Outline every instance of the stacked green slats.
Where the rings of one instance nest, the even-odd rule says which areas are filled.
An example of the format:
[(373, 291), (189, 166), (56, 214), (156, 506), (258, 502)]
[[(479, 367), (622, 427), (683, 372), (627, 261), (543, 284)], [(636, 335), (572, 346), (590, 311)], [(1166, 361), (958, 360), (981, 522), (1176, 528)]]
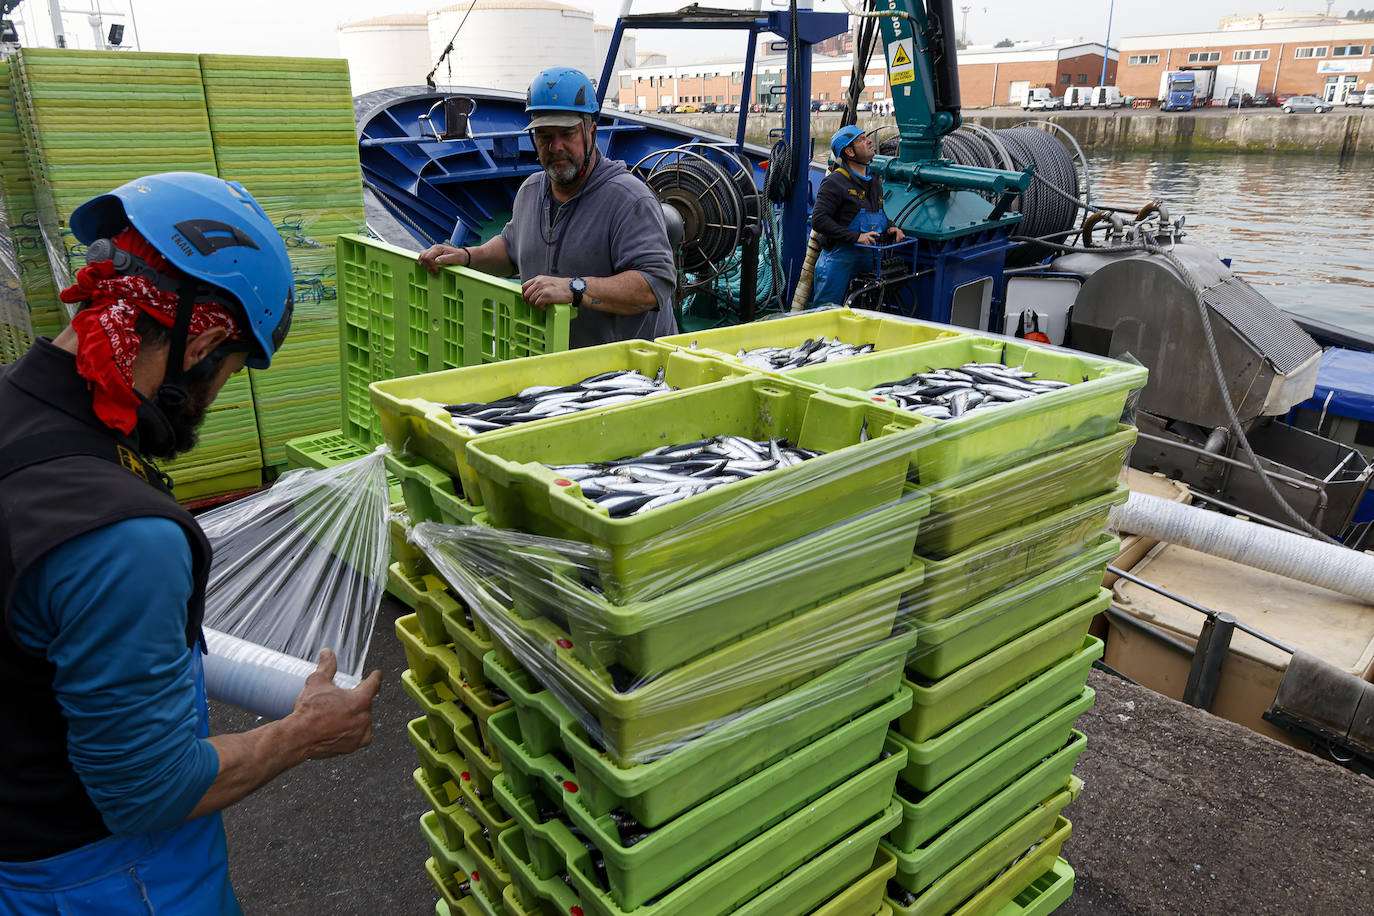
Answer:
[(0, 288), (1, 305), (0, 326), (0, 362), (11, 361), (26, 351), (34, 334), (56, 335), (66, 323), (66, 315), (57, 302), (55, 288), (38, 229), (36, 207), (23, 133), (18, 119), (12, 90), (10, 61), (0, 61)]
[[(69, 230), (71, 211), (91, 197), (148, 174), (171, 171), (217, 172), (199, 62), (195, 55), (25, 49), (11, 63), (15, 106), (33, 180), (35, 225), (57, 284), (66, 285), (85, 262), (85, 248)], [(175, 479), (177, 496), (185, 501), (260, 485), (262, 458), (249, 379), (245, 373), (225, 385), (200, 430), (199, 446), (163, 467)], [(46, 333), (51, 321), (40, 321), (35, 309), (35, 329)]]
[(295, 277), (295, 312), (289, 340), (275, 358), (271, 371), (250, 373), (265, 464), (278, 471), (287, 465), (286, 441), (338, 427), (339, 405), (338, 333), (335, 240), (340, 234), (358, 231), (365, 223), (348, 66), (344, 60), (202, 55), (199, 60), (219, 176), (241, 182), (259, 202), (279, 229), (292, 261)]

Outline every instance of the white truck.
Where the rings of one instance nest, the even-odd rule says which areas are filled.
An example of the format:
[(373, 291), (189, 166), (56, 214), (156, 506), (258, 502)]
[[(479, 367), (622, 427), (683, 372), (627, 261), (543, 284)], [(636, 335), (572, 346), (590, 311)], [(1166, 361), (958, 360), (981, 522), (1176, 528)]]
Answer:
[(1097, 86), (1092, 89), (1090, 108), (1115, 108), (1124, 106), (1124, 98), (1117, 86)]
[(1025, 110), (1048, 110), (1055, 107), (1055, 101), (1050, 89), (1045, 87), (1036, 87), (1027, 89), (1021, 101), (1021, 107)]

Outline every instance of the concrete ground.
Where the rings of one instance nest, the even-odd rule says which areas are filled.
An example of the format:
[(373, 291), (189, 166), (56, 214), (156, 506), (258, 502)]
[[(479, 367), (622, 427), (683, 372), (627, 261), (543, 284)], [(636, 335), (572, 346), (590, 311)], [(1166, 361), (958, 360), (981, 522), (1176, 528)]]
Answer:
[[(1088, 682), (1097, 690), (1097, 705), (1076, 724), (1090, 742), (1075, 771), (1085, 784), (1083, 795), (1064, 812), (1075, 827), (1063, 854), (1077, 871), (1075, 894), (1058, 912), (1067, 916), (1144, 916), (1148, 914), (1364, 914), (1374, 909), (1373, 781), (1137, 686), (1095, 671)], [(387, 598), (379, 616), (370, 662), (384, 671), (385, 685), (375, 704), (375, 737), (372, 746), (350, 757), (310, 763), (284, 775), (226, 813), (233, 880), (247, 914), (428, 915), (437, 899), (422, 870), (428, 853), (417, 823), (425, 807), (409, 781), (417, 760), (404, 725), (418, 713), (398, 682), (406, 662), (391, 625), (407, 609)], [(255, 717), (232, 707), (212, 704), (212, 725), (216, 731), (242, 730), (254, 726)]]

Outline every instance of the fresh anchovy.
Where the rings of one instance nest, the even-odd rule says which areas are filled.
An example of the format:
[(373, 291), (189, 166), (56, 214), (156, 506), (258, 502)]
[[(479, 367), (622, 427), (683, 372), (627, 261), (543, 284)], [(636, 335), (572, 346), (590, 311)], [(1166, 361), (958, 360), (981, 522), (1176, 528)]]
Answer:
[(759, 442), (736, 436), (717, 436), (690, 444), (658, 447), (643, 454), (598, 463), (550, 466), (551, 470), (565, 480), (576, 481), (583, 497), (605, 509), (611, 517), (617, 518), (640, 514), (681, 500), (715, 487), (801, 463), (824, 453), (794, 446), (787, 439), (770, 439)]
[(664, 382), (662, 370), (653, 378), (632, 370), (621, 370), (596, 375), (571, 385), (532, 385), (513, 395), (492, 401), (443, 405), (456, 425), (478, 434), (504, 428), (520, 423), (566, 415), (590, 409), (628, 403), (645, 397), (670, 391), (670, 387)]
[(832, 362), (872, 352), (875, 348), (873, 343), (855, 345), (822, 336), (816, 339), (809, 339), (794, 347), (781, 347), (773, 346), (739, 350), (735, 356), (752, 368), (772, 370), (785, 370), (827, 362)]
[(979, 409), (1014, 402), (1070, 386), (1070, 382), (1038, 378), (1035, 373), (1018, 366), (1008, 366), (997, 363), (969, 363), (954, 369), (941, 369), (917, 373), (906, 378), (884, 383), (869, 389), (869, 393), (891, 399), (904, 409), (937, 420), (954, 419)]

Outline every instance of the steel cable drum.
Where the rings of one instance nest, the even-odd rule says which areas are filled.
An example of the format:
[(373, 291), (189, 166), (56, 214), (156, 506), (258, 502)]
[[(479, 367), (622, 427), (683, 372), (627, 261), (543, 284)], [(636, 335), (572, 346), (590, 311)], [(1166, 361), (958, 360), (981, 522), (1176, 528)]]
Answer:
[[(708, 281), (729, 268), (737, 261), (744, 226), (758, 221), (761, 210), (760, 198), (748, 171), (732, 154), (714, 147), (705, 148), (706, 155), (683, 146), (647, 157), (633, 168), (662, 203), (673, 207), (682, 217), (684, 232), (681, 267), (686, 273), (695, 275), (694, 286)], [(658, 161), (644, 173), (645, 161), (656, 157)], [(719, 162), (708, 154), (725, 156), (727, 163)]]

